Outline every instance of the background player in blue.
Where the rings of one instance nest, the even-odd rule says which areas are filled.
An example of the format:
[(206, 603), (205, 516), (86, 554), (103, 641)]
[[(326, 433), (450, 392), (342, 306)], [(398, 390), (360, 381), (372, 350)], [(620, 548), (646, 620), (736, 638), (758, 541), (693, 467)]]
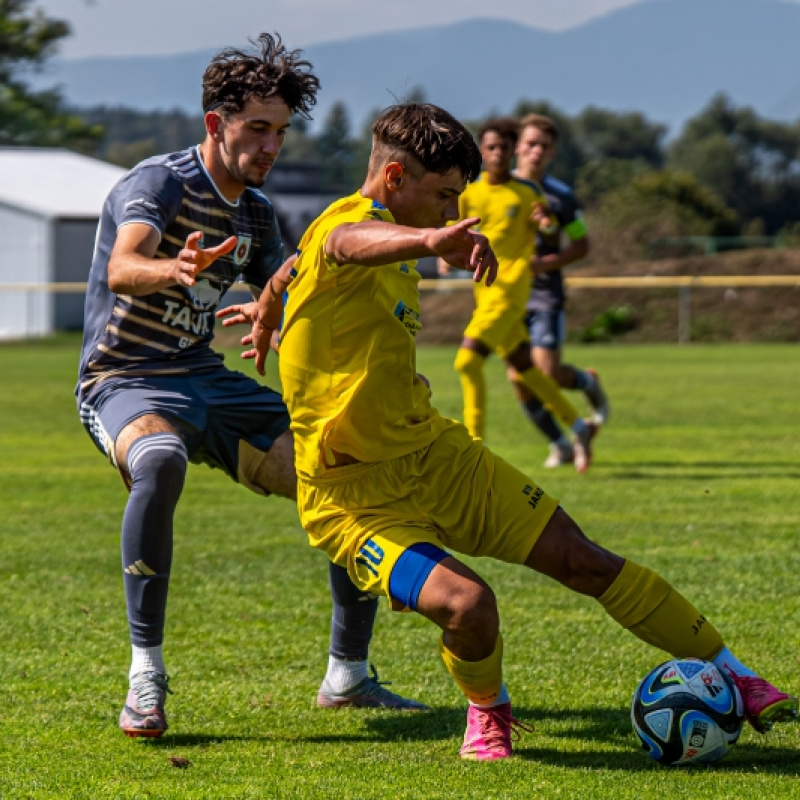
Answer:
[[(210, 346), (216, 312), (221, 296), (239, 276), (258, 294), (284, 259), (276, 216), (267, 198), (258, 191), (281, 148), (292, 112), (307, 115), (315, 100), (319, 82), (296, 51), (287, 51), (278, 39), (262, 33), (252, 53), (226, 49), (214, 58), (202, 78), (206, 136), (198, 147), (144, 161), (126, 174), (110, 192), (103, 208), (87, 293), (84, 337), (77, 394), (82, 422), (98, 447), (119, 470), (130, 492), (123, 519), (121, 543), (125, 593), (132, 649), (129, 690), (119, 725), (129, 736), (160, 736), (167, 727), (163, 708), (169, 681), (161, 648), (172, 556), (173, 514), (183, 486), (188, 461), (217, 467), (255, 492), (296, 498), (296, 478), (288, 413), (279, 394), (240, 373), (228, 370)], [(367, 653), (378, 600), (355, 588), (342, 567), (329, 572), (334, 605), (329, 668), (316, 702), (322, 706), (359, 705), (409, 709), (425, 707), (395, 695), (367, 676)], [(256, 302), (221, 311), (217, 315), (252, 323)]]
[[(607, 421), (609, 410), (608, 400), (595, 370), (584, 370), (561, 362), (561, 351), (565, 337), (565, 293), (562, 269), (586, 256), (589, 251), (589, 236), (578, 202), (570, 187), (545, 173), (555, 154), (559, 129), (551, 119), (543, 115), (529, 114), (520, 121), (520, 134), (517, 142), (515, 175), (523, 179), (534, 181), (542, 187), (547, 198), (547, 206), (540, 209), (541, 222), (537, 239), (536, 250), (531, 266), (535, 276), (526, 311), (526, 322), (530, 335), (533, 362), (537, 368), (554, 379), (563, 388), (583, 391), (594, 411), (594, 421), (601, 426)], [(550, 453), (544, 465), (549, 468), (572, 462), (574, 455), (572, 444), (548, 410), (525, 387), (515, 383), (515, 388), (528, 416), (550, 440)], [(565, 235), (569, 243), (562, 248), (562, 240)]]

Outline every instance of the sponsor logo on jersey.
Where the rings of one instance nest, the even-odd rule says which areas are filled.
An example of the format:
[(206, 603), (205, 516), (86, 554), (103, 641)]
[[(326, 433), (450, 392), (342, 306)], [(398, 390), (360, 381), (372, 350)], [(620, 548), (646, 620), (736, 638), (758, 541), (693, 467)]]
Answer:
[(416, 336), (421, 329), (421, 321), (419, 312), (409, 308), (401, 299), (396, 305), (393, 312), (394, 316), (399, 320), (412, 336)]
[(251, 245), (251, 235), (239, 235), (237, 239), (237, 244), (234, 253), (234, 263), (238, 266), (242, 266), (249, 256)]

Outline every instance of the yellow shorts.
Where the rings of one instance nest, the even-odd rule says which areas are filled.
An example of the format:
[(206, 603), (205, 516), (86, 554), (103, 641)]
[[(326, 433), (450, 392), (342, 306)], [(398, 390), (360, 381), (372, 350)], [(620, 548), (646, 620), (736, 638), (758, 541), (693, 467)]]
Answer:
[(477, 305), (464, 332), (463, 337), (481, 341), (504, 359), (518, 349), (520, 345), (528, 343), (528, 331), (524, 323), (524, 307), (498, 302), (483, 302)]
[(510, 563), (524, 563), (559, 502), (542, 491), (537, 484), (471, 437), (462, 424), (449, 420), (444, 431), (430, 446), (397, 459), (369, 464), (355, 464), (334, 469), (322, 478), (298, 478), (298, 506), (301, 522), (312, 546), (323, 550), (333, 562), (346, 567), (355, 584), (364, 590), (388, 596), (397, 611), (405, 606), (392, 598), (389, 589), (392, 568), (407, 548), (419, 543), (427, 543), (472, 556), (488, 556)]

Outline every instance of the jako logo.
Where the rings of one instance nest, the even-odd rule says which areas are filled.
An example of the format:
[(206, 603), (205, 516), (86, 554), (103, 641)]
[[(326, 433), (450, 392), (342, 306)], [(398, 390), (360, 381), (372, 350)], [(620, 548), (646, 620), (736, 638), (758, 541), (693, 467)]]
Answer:
[(385, 554), (382, 548), (370, 538), (360, 549), (358, 555), (355, 560), (356, 564), (363, 566), (376, 578), (378, 574), (377, 569), (381, 564)]

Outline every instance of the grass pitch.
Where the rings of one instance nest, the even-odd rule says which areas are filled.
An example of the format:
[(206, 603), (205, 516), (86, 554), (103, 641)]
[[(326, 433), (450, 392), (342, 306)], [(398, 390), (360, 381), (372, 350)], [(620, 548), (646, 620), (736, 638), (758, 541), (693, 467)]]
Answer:
[[(518, 717), (537, 728), (518, 742), (515, 759), (495, 764), (462, 763), (457, 757), (464, 724), (464, 703), (438, 660), (434, 626), (412, 615), (380, 611), (371, 657), (394, 688), (436, 707), (430, 715), (316, 710), (312, 702), (326, 666), (329, 608), (324, 557), (307, 546), (290, 502), (256, 497), (207, 468), (191, 467), (177, 516), (175, 554), (165, 649), (175, 694), (167, 702), (171, 728), (160, 741), (127, 740), (116, 728), (129, 660), (117, 534), (126, 496), (120, 482), (79, 426), (72, 396), (79, 342), (72, 337), (0, 349), (0, 798), (409, 798), (800, 798), (800, 725), (785, 725), (763, 738), (748, 728), (728, 758), (711, 768), (667, 769), (652, 763), (639, 751), (630, 727), (627, 704), (640, 677), (666, 657), (619, 630), (594, 603), (524, 570), (490, 562), (473, 563), (497, 590), (506, 642), (506, 677)], [(587, 476), (541, 470), (546, 447), (518, 413), (497, 360), (490, 362), (489, 444), (555, 494), (595, 540), (660, 571), (688, 595), (719, 628), (741, 658), (781, 685), (800, 692), (800, 547), (800, 418), (797, 413), (799, 351), (793, 346), (571, 347), (568, 359), (600, 369), (612, 399), (612, 420), (597, 442), (597, 461)], [(422, 349), (418, 366), (431, 379), (435, 402), (444, 413), (459, 416), (461, 399), (449, 348)]]

